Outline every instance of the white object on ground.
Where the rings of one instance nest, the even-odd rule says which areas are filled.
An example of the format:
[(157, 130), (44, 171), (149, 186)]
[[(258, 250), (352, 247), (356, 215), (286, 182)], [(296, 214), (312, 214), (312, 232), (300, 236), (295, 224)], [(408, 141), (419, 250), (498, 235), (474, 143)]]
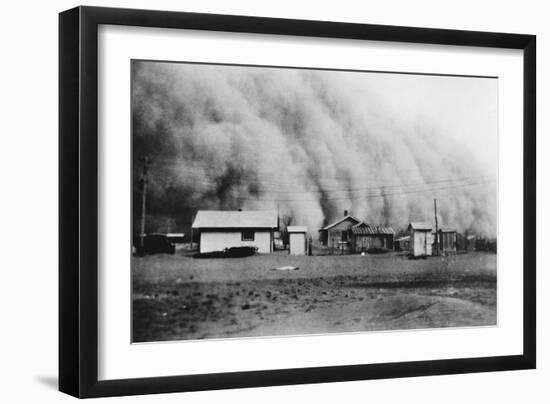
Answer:
[(273, 270), (279, 270), (283, 271), (290, 270), (298, 270), (299, 268), (300, 267), (288, 266), (283, 266), (281, 267), (273, 268)]

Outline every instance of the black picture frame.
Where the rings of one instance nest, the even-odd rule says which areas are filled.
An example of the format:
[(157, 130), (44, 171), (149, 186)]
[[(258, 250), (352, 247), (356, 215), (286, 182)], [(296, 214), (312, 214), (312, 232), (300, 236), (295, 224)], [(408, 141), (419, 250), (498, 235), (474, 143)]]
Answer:
[[(314, 383), (525, 369), (533, 369), (536, 365), (536, 110), (536, 37), (532, 35), (463, 31), (271, 18), (109, 8), (78, 7), (59, 14), (59, 267), (59, 390), (77, 397), (96, 397)], [(433, 44), (518, 49), (523, 50), (524, 83), (523, 96), (523, 170), (523, 219), (523, 353), (519, 355), (490, 357), (289, 369), (98, 381), (98, 141), (98, 28), (100, 24), (267, 34)]]

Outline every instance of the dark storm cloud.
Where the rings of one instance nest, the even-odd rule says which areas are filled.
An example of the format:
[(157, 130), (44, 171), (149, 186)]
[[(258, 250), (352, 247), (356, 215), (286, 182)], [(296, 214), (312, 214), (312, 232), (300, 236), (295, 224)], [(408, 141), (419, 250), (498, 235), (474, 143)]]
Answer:
[(354, 85), (366, 74), (335, 72), (140, 62), (134, 62), (132, 94), (133, 120), (135, 198), (139, 196), (138, 183), (142, 157), (147, 154), (151, 157), (149, 204), (149, 230), (175, 230), (188, 227), (196, 209), (280, 209), (280, 213), (293, 218), (293, 223), (307, 225), (314, 235), (319, 227), (340, 217), (345, 209), (371, 223), (404, 227), (411, 220), (432, 221), (433, 198), (438, 197), (441, 222), (462, 230), (469, 229), (490, 236), (496, 235), (496, 196), (495, 175), (475, 162), (468, 148), (456, 137), (446, 136), (440, 127), (425, 121), (405, 119), (387, 109), (368, 85)]

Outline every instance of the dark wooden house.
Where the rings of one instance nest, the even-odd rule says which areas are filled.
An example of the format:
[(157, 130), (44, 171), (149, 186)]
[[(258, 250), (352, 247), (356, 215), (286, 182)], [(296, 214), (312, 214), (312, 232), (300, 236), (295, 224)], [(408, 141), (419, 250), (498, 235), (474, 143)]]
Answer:
[[(455, 254), (457, 250), (457, 234), (456, 230), (451, 228), (444, 227), (438, 229), (438, 236), (436, 240), (434, 234), (434, 243), (437, 241), (439, 253), (444, 255)], [(435, 251), (436, 245), (435, 247), (435, 243), (432, 250)]]
[(350, 251), (351, 247), (351, 241), (352, 235), (351, 228), (361, 221), (350, 215), (345, 210), (343, 218), (331, 224), (330, 224), (319, 230), (319, 238), (321, 245), (334, 249)]
[(353, 251), (357, 253), (364, 252), (372, 252), (376, 251), (379, 252), (385, 250), (393, 250), (395, 232), (391, 227), (375, 226), (362, 222), (361, 222), (351, 227), (352, 237), (352, 245)]

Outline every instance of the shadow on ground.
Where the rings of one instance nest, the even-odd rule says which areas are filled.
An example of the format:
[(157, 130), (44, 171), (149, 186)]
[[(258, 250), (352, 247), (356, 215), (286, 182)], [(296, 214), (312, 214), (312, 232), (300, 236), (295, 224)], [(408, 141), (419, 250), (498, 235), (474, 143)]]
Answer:
[(38, 376), (34, 379), (37, 381), (41, 384), (49, 388), (53, 389), (58, 390), (58, 377), (56, 376)]

